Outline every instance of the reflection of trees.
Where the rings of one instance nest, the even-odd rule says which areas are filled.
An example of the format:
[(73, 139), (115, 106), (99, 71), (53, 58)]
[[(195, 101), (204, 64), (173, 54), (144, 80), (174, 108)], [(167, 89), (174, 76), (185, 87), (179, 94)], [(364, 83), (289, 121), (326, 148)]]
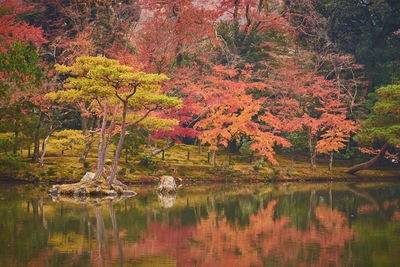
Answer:
[[(0, 233), (8, 232), (14, 235), (0, 235), (0, 242), (13, 245), (0, 251), (0, 266), (67, 265), (86, 266), (135, 265), (154, 266), (165, 265), (190, 266), (224, 266), (234, 264), (238, 266), (310, 266), (349, 265), (364, 266), (373, 261), (379, 266), (379, 261), (373, 257), (388, 257), (391, 262), (399, 257), (398, 235), (400, 225), (396, 219), (400, 219), (398, 196), (397, 191), (392, 194), (370, 186), (348, 189), (341, 183), (341, 191), (335, 190), (335, 185), (316, 188), (309, 187), (301, 192), (292, 189), (278, 188), (272, 192), (246, 189), (233, 192), (205, 192), (195, 195), (189, 190), (178, 197), (171, 209), (160, 208), (158, 196), (153, 194), (140, 195), (133, 200), (115, 204), (109, 201), (91, 203), (62, 200), (51, 204), (39, 196), (21, 200), (17, 203), (0, 207)], [(387, 215), (382, 217), (382, 212), (368, 212), (367, 203), (370, 210), (375, 211), (375, 202)]]
[(371, 194), (364, 189), (358, 187), (354, 184), (349, 184), (351, 185), (348, 185), (349, 190), (356, 195), (360, 196), (370, 202), (370, 204), (365, 204), (358, 207), (357, 212), (359, 214), (364, 214), (376, 211), (380, 213), (384, 219), (388, 220), (391, 216), (394, 219), (396, 219), (398, 215), (398, 211), (394, 210), (392, 216), (389, 215), (388, 211), (390, 207), (398, 207), (398, 202), (399, 204), (400, 199), (390, 200), (386, 200), (382, 202), (380, 202)]
[(310, 222), (309, 227), (305, 232), (289, 226), (290, 218), (284, 217), (274, 220), (274, 211), (278, 200), (271, 200), (265, 209), (261, 209), (255, 214), (250, 216), (249, 223), (245, 228), (232, 225), (224, 218), (219, 218), (217, 212), (210, 212), (208, 218), (202, 218), (196, 226), (180, 227), (176, 225), (155, 224), (149, 225), (148, 234), (144, 236), (140, 242), (129, 245), (127, 254), (132, 259), (137, 259), (149, 254), (156, 255), (163, 255), (167, 253), (171, 259), (175, 259), (178, 266), (258, 266), (266, 264), (273, 264), (277, 262), (292, 265), (299, 265), (299, 261), (305, 265), (329, 266), (329, 264), (342, 265), (342, 261), (346, 243), (354, 239), (357, 234), (350, 228), (346, 217), (336, 209), (332, 210), (327, 206), (319, 206), (314, 209), (314, 214), (317, 219), (316, 223)]
[[(45, 228), (48, 236), (48, 247), (43, 251), (33, 255), (27, 265), (32, 266), (42, 266), (44, 262), (50, 262), (51, 259), (59, 259), (58, 264), (76, 265), (110, 266), (112, 262), (120, 262), (120, 266), (123, 266), (123, 247), (121, 242), (115, 213), (112, 200), (107, 200), (105, 204), (99, 201), (94, 201), (90, 203), (75, 199), (62, 198), (60, 202), (58, 209), (55, 223), (60, 226), (67, 225), (71, 226), (66, 233), (64, 228), (58, 230)], [(32, 214), (32, 218), (34, 222), (41, 222), (44, 227), (51, 228), (55, 226), (53, 220), (46, 220), (44, 213), (43, 197), (38, 197), (40, 198), (28, 201), (26, 211)], [(107, 230), (105, 222), (104, 209), (108, 211), (112, 229)], [(71, 214), (71, 204), (75, 213)], [(70, 254), (67, 258), (60, 255)], [(72, 225), (77, 225), (77, 229), (73, 229)], [(80, 212), (76, 207), (80, 205)], [(95, 219), (94, 224), (93, 222), (93, 212)], [(110, 236), (112, 240), (110, 243)]]

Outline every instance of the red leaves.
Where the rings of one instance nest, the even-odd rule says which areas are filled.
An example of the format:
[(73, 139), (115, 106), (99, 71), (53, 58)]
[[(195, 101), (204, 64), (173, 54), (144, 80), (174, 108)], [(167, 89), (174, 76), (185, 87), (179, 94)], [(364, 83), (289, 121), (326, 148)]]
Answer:
[(47, 41), (43, 37), (43, 33), (42, 29), (30, 25), (24, 21), (18, 19), (18, 16), (22, 15), (27, 12), (31, 11), (31, 7), (21, 3), (15, 0), (4, 0), (0, 5), (0, 9), (6, 10), (6, 14), (2, 15), (0, 18), (0, 42), (2, 50), (7, 50), (10, 44), (16, 41), (25, 42), (32, 42), (34, 45), (39, 46)]

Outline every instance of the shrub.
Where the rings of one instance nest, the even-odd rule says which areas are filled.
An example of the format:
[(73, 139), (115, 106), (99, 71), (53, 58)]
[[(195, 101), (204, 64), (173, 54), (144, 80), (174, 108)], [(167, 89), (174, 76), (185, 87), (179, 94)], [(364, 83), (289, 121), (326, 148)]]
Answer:
[(130, 174), (134, 173), (136, 170), (135, 168), (130, 168), (129, 171)]
[(264, 160), (258, 160), (254, 163), (253, 168), (256, 172), (257, 171), (263, 168), (264, 166), (265, 168), (265, 164)]
[(279, 175), (281, 171), (280, 169), (274, 169), (274, 175)]
[(19, 154), (4, 154), (0, 155), (0, 168), (3, 167), (4, 167), (11, 170), (18, 170), (22, 168), (26, 168), (27, 166), (28, 165), (24, 162), (22, 160)]
[(126, 171), (127, 171), (125, 167), (123, 168), (118, 171), (118, 175), (122, 175), (120, 176), (125, 175), (126, 175)]
[(53, 167), (49, 167), (47, 171), (47, 175), (50, 176), (51, 176), (55, 175), (55, 169)]
[(149, 156), (145, 155), (144, 155), (140, 157), (140, 160), (139, 165), (146, 167), (151, 170), (154, 170), (156, 166), (157, 162), (155, 159)]
[(89, 162), (85, 160), (84, 162), (83, 160), (83, 165), (85, 169), (88, 169), (89, 167)]
[(179, 166), (178, 169), (178, 175), (181, 176), (185, 176), (186, 174), (185, 169), (187, 168), (184, 166)]

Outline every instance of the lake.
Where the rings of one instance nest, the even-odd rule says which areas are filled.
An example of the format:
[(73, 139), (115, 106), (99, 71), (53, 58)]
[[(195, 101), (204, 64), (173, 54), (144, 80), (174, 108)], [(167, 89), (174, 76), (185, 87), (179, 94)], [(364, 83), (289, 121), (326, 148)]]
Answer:
[(204, 266), (229, 266), (233, 267), (248, 266), (400, 266), (400, 183), (351, 183), (221, 184), (180, 186), (177, 196), (156, 195), (155, 186), (136, 186), (131, 188), (139, 194), (129, 199), (93, 199), (87, 200), (68, 198), (54, 199), (46, 193), (49, 186), (20, 185), (0, 184), (0, 266)]

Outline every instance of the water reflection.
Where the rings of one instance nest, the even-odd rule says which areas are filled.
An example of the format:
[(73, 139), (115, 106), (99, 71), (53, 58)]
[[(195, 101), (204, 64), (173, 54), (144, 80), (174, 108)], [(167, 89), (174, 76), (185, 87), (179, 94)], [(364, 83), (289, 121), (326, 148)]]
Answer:
[(159, 202), (160, 202), (161, 207), (166, 208), (171, 208), (174, 204), (176, 200), (176, 193), (157, 193)]
[(23, 187), (0, 191), (1, 198), (9, 200), (0, 202), (0, 242), (7, 245), (0, 248), (0, 266), (56, 266), (63, 265), (86, 266), (136, 265), (143, 266), (343, 266), (351, 265), (364, 266), (398, 265), (400, 249), (400, 201), (400, 184), (325, 184), (287, 185), (283, 184), (274, 186), (257, 185), (192, 187), (182, 188), (177, 195), (157, 195), (152, 188), (139, 188), (137, 197), (129, 199), (52, 199), (38, 192), (33, 198)]

